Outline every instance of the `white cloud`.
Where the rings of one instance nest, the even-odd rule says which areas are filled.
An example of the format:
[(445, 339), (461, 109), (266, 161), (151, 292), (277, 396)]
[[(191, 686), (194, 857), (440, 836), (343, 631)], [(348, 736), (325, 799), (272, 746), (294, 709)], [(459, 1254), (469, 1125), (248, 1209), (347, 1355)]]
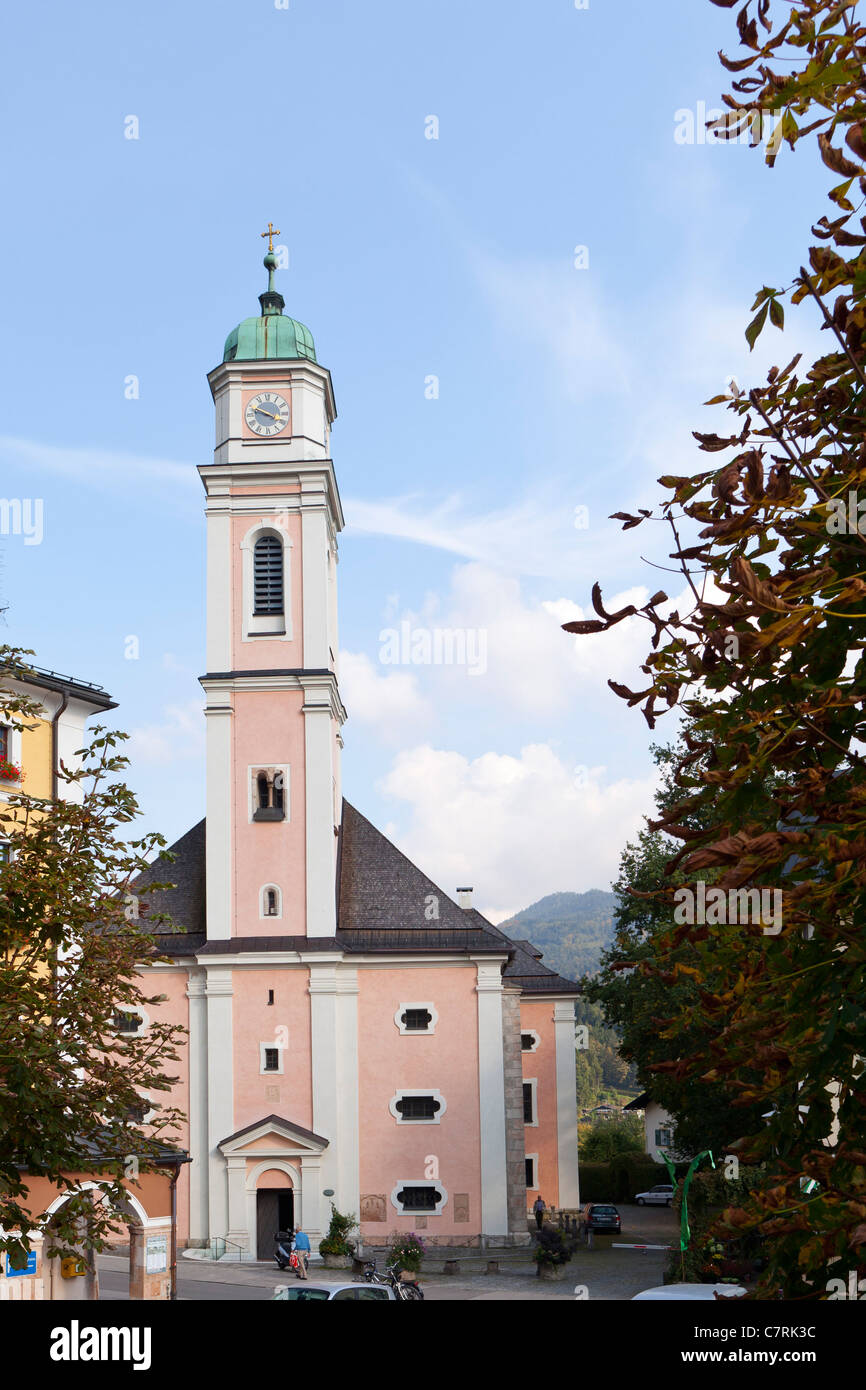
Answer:
[[(405, 729), (430, 720), (434, 708), (447, 708), (452, 719), (460, 710), (484, 709), (494, 716), (529, 715), (536, 721), (572, 709), (579, 694), (583, 712), (591, 702), (611, 712), (618, 702), (606, 685), (610, 677), (631, 686), (643, 679), (638, 670), (649, 649), (651, 629), (642, 618), (627, 618), (605, 633), (577, 637), (562, 631), (563, 622), (596, 617), (595, 612), (563, 596), (546, 600), (525, 598), (518, 581), (479, 563), (454, 566), (450, 592), (442, 599), (431, 593), (420, 611), (403, 610), (399, 615), (390, 605), (388, 623), (398, 633), (403, 622), (414, 636), (418, 631), (464, 633), (468, 659), (462, 663), (410, 663), (399, 673), (377, 678), (371, 662), (349, 655), (347, 703), (354, 714), (356, 701), (350, 682), (357, 683), (361, 718), (373, 723), (384, 718), (375, 706), (393, 703)], [(646, 604), (650, 592), (641, 586), (604, 595), (607, 611)], [(405, 643), (407, 656), (412, 656), (411, 643)]]
[(163, 721), (132, 728), (125, 751), (132, 763), (164, 765), (172, 764), (181, 759), (202, 759), (205, 751), (205, 724), (202, 701), (196, 700), (180, 705), (167, 706), (163, 712)]
[(364, 533), (411, 541), (471, 560), (481, 561), (507, 573), (539, 577), (573, 577), (577, 563), (590, 569), (610, 559), (611, 535), (616, 524), (609, 524), (604, 517), (591, 515), (589, 529), (575, 529), (575, 504), (564, 501), (560, 492), (550, 491), (548, 496), (537, 487), (532, 497), (494, 511), (471, 511), (459, 493), (438, 501), (416, 495), (379, 499), (348, 498), (346, 502), (347, 536)]
[(0, 456), (7, 465), (25, 467), (29, 470), (54, 472), (83, 483), (103, 487), (113, 484), (122, 490), (128, 490), (132, 481), (148, 480), (162, 484), (168, 483), (188, 487), (192, 493), (200, 488), (195, 464), (97, 449), (49, 445), (13, 437), (0, 436)]
[(380, 675), (367, 655), (342, 651), (340, 655), (340, 686), (350, 719), (373, 726), (384, 743), (399, 740), (410, 730), (415, 738), (432, 718), (432, 707), (419, 691), (416, 675), (409, 671), (390, 671)]
[(656, 776), (603, 783), (604, 768), (584, 769), (582, 778), (547, 745), (541, 743), (525, 746), (518, 757), (487, 752), (471, 760), (455, 752), (424, 746), (401, 752), (380, 786), (386, 795), (408, 805), (410, 821), (403, 832), (390, 826), (388, 832), (399, 846), (451, 895), (458, 884), (473, 884), (478, 909), (497, 922), (551, 892), (607, 888), (616, 875), (621, 849), (642, 828), (644, 815), (651, 812)]

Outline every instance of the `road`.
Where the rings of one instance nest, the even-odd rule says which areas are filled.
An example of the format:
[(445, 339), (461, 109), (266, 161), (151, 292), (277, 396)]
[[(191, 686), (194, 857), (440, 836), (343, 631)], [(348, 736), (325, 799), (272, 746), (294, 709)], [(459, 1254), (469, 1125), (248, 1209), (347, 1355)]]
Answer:
[[(641, 1290), (661, 1283), (667, 1256), (666, 1252), (615, 1249), (610, 1238), (597, 1236), (594, 1251), (579, 1247), (560, 1282), (539, 1281), (529, 1252), (489, 1252), (501, 1258), (501, 1273), (491, 1276), (480, 1272), (487, 1255), (476, 1258), (455, 1277), (441, 1274), (445, 1251), (427, 1257), (421, 1279), (426, 1301), (572, 1301), (579, 1296), (594, 1300), (625, 1301)], [(178, 1290), (180, 1300), (207, 1301), (270, 1301), (275, 1286), (287, 1282), (287, 1275), (271, 1264), (253, 1263), (242, 1265), (193, 1261), (178, 1259)], [(666, 1208), (641, 1208), (622, 1204), (619, 1208), (623, 1221), (622, 1242), (670, 1244), (677, 1235), (677, 1218)], [(105, 1300), (128, 1300), (128, 1262), (125, 1255), (99, 1256), (100, 1299)], [(331, 1271), (317, 1272), (311, 1269), (311, 1281), (333, 1283), (348, 1282), (352, 1275)], [(575, 1289), (586, 1290), (585, 1294), (576, 1294)]]

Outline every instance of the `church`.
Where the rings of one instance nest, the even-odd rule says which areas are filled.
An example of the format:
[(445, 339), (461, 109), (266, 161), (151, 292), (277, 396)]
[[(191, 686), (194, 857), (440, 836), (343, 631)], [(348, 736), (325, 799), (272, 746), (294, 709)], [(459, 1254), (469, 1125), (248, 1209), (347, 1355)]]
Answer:
[[(176, 1141), (192, 1154), (178, 1185), (179, 1244), (270, 1259), (277, 1227), (303, 1226), (315, 1246), (328, 1227), (330, 1204), (359, 1218), (364, 1244), (384, 1244), (393, 1231), (419, 1231), (430, 1245), (483, 1247), (527, 1243), (527, 1209), (540, 1194), (550, 1207), (578, 1206), (574, 1006), (579, 987), (547, 968), (531, 942), (511, 940), (471, 906), (472, 889), (441, 890), (342, 797), (340, 767), (345, 711), (339, 687), (337, 565), (343, 514), (330, 447), (336, 408), (330, 372), (318, 362), (310, 330), (284, 313), (271, 230), (259, 313), (236, 326), (208, 379), (215, 406), (215, 456), (198, 469), (205, 490), (207, 539), (206, 816), (173, 846), (174, 864), (153, 866), (137, 881), (131, 912), (170, 914), (176, 930), (161, 937), (165, 961), (147, 969), (146, 993), (166, 996), (158, 1014), (187, 1028), (181, 1073), (169, 1099), (189, 1117)], [(147, 884), (168, 879), (176, 886), (157, 895)]]

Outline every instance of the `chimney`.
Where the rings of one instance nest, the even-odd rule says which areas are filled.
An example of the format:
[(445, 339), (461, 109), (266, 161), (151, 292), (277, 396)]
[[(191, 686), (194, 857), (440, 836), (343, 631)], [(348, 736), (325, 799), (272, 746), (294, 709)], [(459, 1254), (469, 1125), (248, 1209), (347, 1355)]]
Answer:
[(463, 909), (470, 909), (472, 906), (472, 901), (473, 887), (458, 887), (456, 890), (458, 905)]

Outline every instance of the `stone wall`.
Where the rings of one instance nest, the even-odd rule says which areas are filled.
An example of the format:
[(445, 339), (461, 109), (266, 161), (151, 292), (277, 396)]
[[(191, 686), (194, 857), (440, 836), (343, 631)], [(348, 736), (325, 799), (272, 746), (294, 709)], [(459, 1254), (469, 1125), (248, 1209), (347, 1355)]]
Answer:
[(525, 1171), (525, 1139), (523, 1109), (523, 1069), (521, 1049), (520, 989), (505, 987), (502, 995), (503, 1049), (505, 1088), (506, 1136), (506, 1171), (509, 1232), (516, 1244), (529, 1243), (530, 1237), (527, 1227), (527, 1205)]

